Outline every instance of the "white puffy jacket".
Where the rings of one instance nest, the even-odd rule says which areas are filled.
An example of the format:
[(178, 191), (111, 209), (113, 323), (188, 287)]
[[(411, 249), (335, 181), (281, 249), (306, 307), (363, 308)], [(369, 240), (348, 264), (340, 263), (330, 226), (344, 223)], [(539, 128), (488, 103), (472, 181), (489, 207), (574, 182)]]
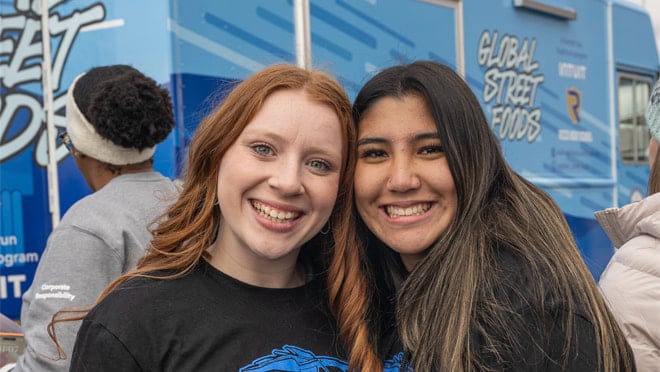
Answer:
[(660, 193), (656, 193), (638, 202), (619, 208), (611, 208), (595, 213), (596, 218), (617, 249), (600, 279), (599, 285), (633, 350), (638, 371), (660, 371)]

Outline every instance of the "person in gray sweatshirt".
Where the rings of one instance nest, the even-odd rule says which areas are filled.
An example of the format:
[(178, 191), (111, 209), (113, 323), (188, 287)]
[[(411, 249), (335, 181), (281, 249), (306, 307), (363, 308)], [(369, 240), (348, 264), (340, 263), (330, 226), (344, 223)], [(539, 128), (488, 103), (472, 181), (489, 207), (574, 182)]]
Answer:
[(71, 353), (80, 322), (59, 323), (54, 330), (61, 348), (57, 347), (49, 335), (48, 325), (55, 313), (61, 310), (86, 308), (92, 305), (107, 285), (120, 275), (135, 267), (149, 245), (152, 237), (150, 230), (177, 196), (177, 188), (172, 181), (153, 169), (153, 156), (156, 145), (165, 139), (174, 127), (174, 118), (170, 94), (153, 80), (128, 65), (113, 65), (94, 68), (76, 78), (68, 90), (66, 106), (66, 131), (60, 137), (74, 158), (76, 164), (93, 193), (76, 202), (65, 214), (60, 223), (51, 233), (30, 287), (22, 298), (21, 323), (27, 345), (25, 352), (18, 358), (14, 371), (68, 371)]

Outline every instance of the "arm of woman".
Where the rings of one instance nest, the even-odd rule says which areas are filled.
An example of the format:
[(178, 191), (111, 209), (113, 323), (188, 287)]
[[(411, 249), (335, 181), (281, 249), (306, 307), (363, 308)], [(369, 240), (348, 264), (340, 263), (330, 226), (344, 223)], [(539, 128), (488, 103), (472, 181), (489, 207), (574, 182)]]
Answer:
[(639, 370), (654, 370), (660, 366), (660, 314), (658, 298), (660, 300), (660, 258), (657, 239), (647, 235), (643, 235), (632, 240), (620, 248), (612, 258), (608, 266), (601, 276), (599, 286), (611, 310), (620, 326), (634, 353), (636, 364)]
[(66, 354), (60, 358), (55, 344), (48, 334), (47, 327), (54, 314), (61, 310), (76, 310), (88, 308), (95, 300), (112, 279), (121, 274), (122, 262), (113, 250), (101, 239), (89, 232), (81, 229), (60, 225), (49, 237), (47, 246), (37, 268), (31, 287), (24, 295), (21, 316), (21, 322), (27, 345), (25, 352), (17, 362), (17, 371), (60, 371), (68, 369), (68, 360), (80, 322), (72, 321), (58, 323), (55, 329), (58, 343)]

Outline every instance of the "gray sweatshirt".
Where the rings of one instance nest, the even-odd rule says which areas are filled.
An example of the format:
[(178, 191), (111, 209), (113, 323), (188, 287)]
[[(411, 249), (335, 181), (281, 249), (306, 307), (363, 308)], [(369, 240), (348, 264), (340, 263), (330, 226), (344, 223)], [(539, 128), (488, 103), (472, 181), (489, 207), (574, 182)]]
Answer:
[(88, 309), (110, 282), (135, 266), (144, 253), (151, 239), (148, 228), (155, 219), (159, 217), (176, 198), (178, 191), (172, 181), (156, 172), (119, 175), (98, 191), (78, 201), (68, 210), (55, 230), (51, 233), (37, 268), (31, 287), (24, 293), (21, 314), (21, 322), (27, 345), (24, 353), (18, 360), (14, 371), (68, 371), (70, 358), (80, 321), (58, 323), (55, 330), (57, 339), (66, 354), (66, 359), (59, 359), (56, 347), (48, 334), (47, 327), (55, 313), (60, 310)]

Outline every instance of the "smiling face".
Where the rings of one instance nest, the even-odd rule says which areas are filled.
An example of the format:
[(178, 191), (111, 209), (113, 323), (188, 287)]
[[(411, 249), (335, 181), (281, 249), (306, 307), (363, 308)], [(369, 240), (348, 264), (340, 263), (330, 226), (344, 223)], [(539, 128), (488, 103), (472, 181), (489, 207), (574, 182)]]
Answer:
[(407, 269), (411, 270), (424, 255), (427, 248), (441, 236), (450, 224), (457, 210), (457, 196), (454, 183), (434, 121), (424, 99), (414, 94), (408, 94), (402, 98), (388, 97), (380, 98), (360, 117), (358, 133), (358, 159), (355, 176), (355, 195), (357, 210), (369, 229), (390, 248), (399, 253)]
[(328, 106), (309, 100), (305, 92), (301, 89), (276, 91), (267, 98), (261, 108), (224, 155), (219, 168), (217, 196), (222, 215), (218, 239), (213, 250), (212, 263), (228, 274), (246, 282), (256, 284), (253, 277), (262, 273), (281, 273), (294, 269), (300, 247), (319, 232), (330, 216), (337, 196), (343, 147), (341, 124), (335, 112)]

